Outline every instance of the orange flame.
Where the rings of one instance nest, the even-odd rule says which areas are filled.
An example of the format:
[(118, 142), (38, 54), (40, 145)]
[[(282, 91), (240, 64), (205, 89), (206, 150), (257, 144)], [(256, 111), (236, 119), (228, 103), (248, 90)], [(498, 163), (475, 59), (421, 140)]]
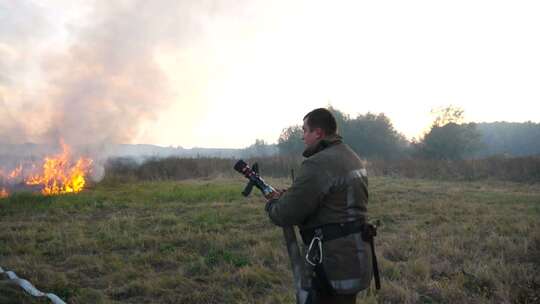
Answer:
[(9, 194), (6, 189), (2, 188), (0, 190), (0, 198), (5, 198), (9, 196)]
[(22, 165), (19, 165), (18, 167), (9, 173), (8, 178), (13, 179), (14, 179), (21, 175), (22, 169)]
[(22, 172), (22, 165), (19, 165), (17, 168), (8, 173), (4, 173), (1, 169), (0, 172), (0, 178), (6, 180), (13, 180), (20, 176)]
[(62, 142), (61, 143), (64, 152), (53, 157), (46, 157), (44, 161), (42, 173), (30, 176), (25, 182), (29, 185), (43, 185), (42, 193), (46, 195), (80, 192), (84, 187), (86, 183), (85, 177), (90, 170), (93, 161), (88, 158), (79, 158), (75, 164), (72, 164), (70, 160), (70, 150), (68, 146)]
[[(22, 172), (22, 165), (19, 165), (17, 168), (8, 173), (4, 173), (1, 169), (0, 172), (0, 182), (4, 183), (5, 182), (7, 181), (8, 183), (12, 182), (20, 176)], [(0, 198), (5, 198), (9, 196), (9, 192), (4, 187), (0, 188)]]

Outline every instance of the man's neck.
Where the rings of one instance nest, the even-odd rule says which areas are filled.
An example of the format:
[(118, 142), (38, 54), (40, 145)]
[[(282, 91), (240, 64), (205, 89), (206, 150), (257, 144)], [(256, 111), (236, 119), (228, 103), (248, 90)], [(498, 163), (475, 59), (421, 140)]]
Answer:
[(341, 143), (342, 139), (338, 134), (334, 134), (332, 135), (326, 136), (322, 138), (314, 144), (312, 146), (306, 147), (302, 155), (305, 157), (309, 157), (327, 148), (328, 147), (338, 143)]

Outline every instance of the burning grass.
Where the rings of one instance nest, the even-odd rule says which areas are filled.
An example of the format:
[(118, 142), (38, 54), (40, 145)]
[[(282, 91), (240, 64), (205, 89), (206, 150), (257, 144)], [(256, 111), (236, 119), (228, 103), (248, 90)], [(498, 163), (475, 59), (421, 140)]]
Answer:
[(72, 164), (70, 148), (62, 142), (63, 152), (53, 157), (45, 157), (43, 164), (41, 173), (31, 175), (25, 182), (29, 185), (38, 185), (42, 186), (42, 193), (45, 195), (68, 193), (76, 193), (81, 191), (84, 187), (86, 183), (85, 177), (91, 169), (92, 161), (91, 159), (82, 157), (73, 163)]
[[(41, 193), (45, 195), (52, 195), (68, 193), (76, 193), (82, 191), (87, 184), (87, 180), (86, 176), (91, 172), (93, 160), (89, 158), (81, 157), (76, 160), (74, 160), (70, 147), (61, 141), (62, 152), (55, 155), (45, 157), (39, 166), (32, 162), (23, 172), (23, 167), (21, 164), (7, 174), (0, 170), (0, 184), (19, 187), (26, 185), (31, 187), (34, 186), (40, 189)], [(4, 198), (10, 195), (9, 191), (3, 186), (0, 190), (0, 198)]]
[[(80, 193), (57, 196), (41, 196), (22, 193), (0, 200), (0, 261), (2, 267), (14, 270), (42, 290), (53, 292), (71, 303), (293, 303), (289, 266), (280, 230), (270, 224), (264, 213), (261, 199), (256, 197), (245, 199), (240, 194), (244, 181), (240, 179), (188, 180), (180, 182), (140, 182), (128, 184), (101, 184)], [(363, 295), (362, 303), (533, 303), (538, 300), (540, 248), (540, 186), (498, 182), (437, 182), (425, 180), (373, 178), (370, 183), (370, 216), (381, 221), (377, 246), (382, 271), (383, 289), (376, 295)], [(44, 303), (27, 296), (0, 280), (0, 303)], [(270, 181), (282, 187), (289, 182), (284, 179)]]

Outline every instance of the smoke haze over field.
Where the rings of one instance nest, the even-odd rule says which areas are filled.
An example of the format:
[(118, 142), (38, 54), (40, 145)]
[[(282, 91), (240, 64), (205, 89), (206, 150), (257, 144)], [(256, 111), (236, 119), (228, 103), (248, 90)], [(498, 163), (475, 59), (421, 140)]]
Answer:
[(138, 137), (145, 123), (156, 120), (159, 113), (169, 107), (173, 99), (168, 79), (154, 58), (159, 48), (187, 46), (201, 29), (197, 20), (205, 11), (186, 2), (170, 1), (149, 2), (145, 1), (113, 2), (99, 1), (85, 14), (83, 24), (65, 24), (68, 41), (47, 36), (47, 28), (54, 28), (54, 21), (45, 16), (49, 12), (36, 3), (25, 1), (2, 1), (1, 5), (0, 38), (0, 99), (1, 141), (11, 143), (31, 141), (51, 143), (63, 138), (67, 143), (74, 144), (130, 142)]
[(61, 137), (69, 144), (146, 143), (150, 144), (234, 148), (246, 147), (259, 138), (275, 143), (282, 128), (299, 123), (308, 110), (330, 104), (348, 113), (385, 112), (398, 130), (409, 137), (418, 136), (430, 122), (431, 108), (453, 104), (463, 108), (470, 121), (522, 121), (538, 119), (530, 115), (539, 112), (540, 42), (532, 37), (540, 36), (540, 6), (534, 1), (496, 2), (479, 0), (436, 3), (429, 1), (392, 1), (383, 3), (296, 1), (139, 1), (0, 0), (0, 143), (57, 143)]

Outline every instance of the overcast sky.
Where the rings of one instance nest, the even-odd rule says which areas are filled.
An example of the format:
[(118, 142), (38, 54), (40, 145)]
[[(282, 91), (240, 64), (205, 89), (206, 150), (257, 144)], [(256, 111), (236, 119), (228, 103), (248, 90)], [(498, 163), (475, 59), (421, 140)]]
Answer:
[(463, 108), (468, 121), (540, 121), (540, 1), (432, 1), (241, 1), (60, 1), (0, 0), (0, 142), (51, 141), (61, 137), (72, 143), (96, 142), (146, 143), (190, 147), (246, 147), (258, 138), (274, 143), (284, 127), (300, 123), (303, 116), (312, 109), (331, 105), (351, 115), (382, 112), (390, 117), (396, 129), (410, 138), (417, 137), (430, 125), (430, 109), (452, 104)]

